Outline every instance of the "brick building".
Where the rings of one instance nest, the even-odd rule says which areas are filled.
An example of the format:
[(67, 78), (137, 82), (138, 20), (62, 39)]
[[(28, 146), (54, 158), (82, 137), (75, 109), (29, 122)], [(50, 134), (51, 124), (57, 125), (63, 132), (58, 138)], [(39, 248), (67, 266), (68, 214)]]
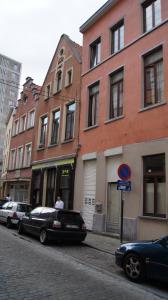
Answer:
[(36, 119), (35, 144), (33, 154), (32, 173), (32, 205), (53, 206), (58, 195), (62, 197), (66, 208), (73, 209), (73, 199), (74, 181), (76, 158), (79, 146), (78, 135), (79, 113), (80, 88), (81, 74), (81, 47), (70, 39), (67, 35), (63, 34), (60, 39), (50, 65), (43, 84)]
[[(7, 173), (5, 173), (4, 190), (4, 195), (9, 193), (14, 201), (30, 202), (31, 178), (32, 174), (31, 165), (31, 161), (32, 149), (34, 145), (34, 125), (35, 115), (37, 111), (38, 102), (40, 90), (39, 86), (33, 83), (33, 78), (27, 77), (21, 93), (21, 97), (18, 101), (17, 107), (14, 109), (13, 116), (11, 137), (9, 151), (9, 160), (8, 164)], [(4, 157), (4, 164), (6, 163)]]
[(139, 0), (109, 0), (79, 28), (83, 34), (82, 83), (80, 132), (80, 140), (81, 148), (79, 154), (76, 168), (75, 203), (76, 208), (82, 208), (84, 218), (89, 229), (116, 233), (120, 233), (120, 191), (117, 192), (118, 168), (123, 162), (131, 167), (131, 178), (132, 190), (124, 195), (124, 239), (147, 238), (154, 238), (160, 235), (167, 234), (168, 227), (167, 223), (168, 213), (168, 180), (166, 174), (168, 170), (168, 121), (167, 117), (168, 107), (168, 26), (168, 1), (160, 0), (149, 0), (145, 1)]

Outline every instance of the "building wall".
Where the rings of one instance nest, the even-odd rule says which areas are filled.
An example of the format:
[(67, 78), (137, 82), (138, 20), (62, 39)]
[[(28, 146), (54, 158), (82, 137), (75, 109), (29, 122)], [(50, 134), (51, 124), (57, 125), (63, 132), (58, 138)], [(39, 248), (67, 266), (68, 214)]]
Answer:
[[(84, 195), (85, 160), (89, 161), (94, 158), (96, 161), (96, 194), (94, 206), (94, 212), (92, 216), (92, 230), (101, 231), (110, 231), (120, 234), (120, 219), (121, 207), (118, 202), (122, 201), (119, 196), (120, 191), (117, 191), (117, 180), (119, 179), (117, 171), (120, 164), (126, 163), (130, 166), (132, 173), (131, 177), (132, 191), (124, 193), (124, 238), (131, 240), (138, 238), (154, 238), (165, 233), (167, 229), (166, 219), (168, 214), (167, 187), (165, 196), (166, 208), (166, 218), (143, 217), (143, 156), (164, 153), (166, 162), (166, 173), (167, 171), (167, 138), (168, 134), (167, 125), (168, 73), (168, 61), (167, 57), (168, 45), (167, 33), (168, 29), (168, 2), (161, 0), (161, 12), (162, 22), (157, 26), (148, 32), (143, 33), (143, 13), (141, 5), (144, 1), (138, 1), (123, 0), (119, 1), (111, 1), (111, 6), (106, 13), (95, 16), (95, 22), (92, 22), (92, 16), (81, 28), (83, 35), (83, 54), (81, 108), (80, 129), (80, 140), (81, 148), (78, 156), (76, 173), (79, 174), (76, 178), (75, 185), (75, 203), (76, 207), (81, 209), (82, 213), (85, 211), (85, 207), (88, 203), (92, 204), (91, 193), (87, 204)], [(144, 64), (143, 59), (145, 54), (161, 45), (163, 52), (164, 100), (160, 103), (144, 108)], [(122, 67), (124, 69), (123, 82), (123, 116), (109, 120), (109, 108), (110, 90), (109, 75)], [(99, 80), (99, 91), (97, 113), (97, 122), (95, 126), (91, 127), (87, 127), (88, 105), (89, 96), (88, 87)], [(111, 42), (110, 29), (114, 25), (124, 18), (124, 48), (111, 55)], [(90, 44), (95, 41), (101, 36), (101, 59), (99, 64), (90, 70)], [(146, 229), (147, 224), (150, 226)]]
[[(30, 122), (30, 112), (34, 111), (36, 113), (38, 106), (38, 96), (40, 91), (40, 87), (34, 84), (32, 79), (28, 76), (23, 87), (23, 91), (21, 92), (21, 96), (13, 114), (13, 118), (11, 138), (10, 145), (10, 156), (9, 160), (7, 173), (6, 178), (6, 190), (12, 194), (13, 200), (17, 201), (19, 198), (20, 202), (24, 196), (24, 201), (30, 202), (30, 187), (32, 172), (31, 168), (32, 154), (33, 149), (34, 145), (34, 124), (30, 125), (29, 120)], [(23, 147), (23, 153), (22, 157), (21, 166), (17, 166), (17, 151), (19, 147)], [(26, 147), (29, 143), (31, 146), (31, 151), (29, 164), (25, 165)], [(15, 157), (14, 164), (11, 168), (11, 151), (15, 148)], [(21, 130), (21, 124), (23, 115), (25, 118), (25, 122), (23, 130)], [(16, 126), (15, 126), (17, 120), (18, 122), (18, 132), (15, 131)], [(25, 191), (23, 190), (25, 185)]]
[[(35, 123), (35, 142), (33, 154), (33, 164), (32, 168), (35, 173), (42, 168), (41, 181), (45, 184), (41, 184), (41, 187), (32, 187), (32, 197), (36, 199), (36, 204), (39, 201), (48, 206), (52, 206), (54, 204), (57, 194), (65, 192), (57, 187), (61, 185), (61, 173), (70, 170), (72, 171), (70, 182), (71, 180), (69, 196), (64, 196), (69, 199), (70, 203), (66, 208), (72, 208), (73, 198), (73, 182), (75, 163), (75, 157), (76, 157), (79, 145), (79, 113), (81, 81), (81, 47), (71, 40), (67, 35), (63, 34), (60, 39), (50, 65), (43, 84), (38, 110)], [(66, 104), (75, 102), (76, 107), (74, 117), (74, 124), (73, 135), (71, 139), (65, 140)], [(51, 145), (52, 111), (57, 109), (60, 109), (60, 119), (58, 139), (56, 144)], [(45, 144), (41, 148), (40, 141), (40, 132), (41, 128), (40, 121), (42, 116), (46, 115), (48, 118)], [(55, 171), (55, 180), (53, 184), (52, 196), (49, 202), (47, 200), (47, 195), (50, 188), (47, 185), (49, 174), (53, 168)], [(55, 92), (56, 83), (56, 75), (59, 70), (62, 70), (61, 89), (62, 90)], [(66, 77), (67, 71), (71, 68), (72, 70), (72, 82), (67, 87), (66, 82)], [(50, 94), (47, 100), (46, 98), (46, 87), (50, 84)], [(69, 200), (62, 199), (66, 202)]]

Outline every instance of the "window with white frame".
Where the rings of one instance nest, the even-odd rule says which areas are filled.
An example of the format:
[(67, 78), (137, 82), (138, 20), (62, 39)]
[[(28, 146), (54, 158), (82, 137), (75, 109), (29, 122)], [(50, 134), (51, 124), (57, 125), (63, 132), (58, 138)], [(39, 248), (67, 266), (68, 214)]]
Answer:
[(76, 106), (75, 102), (73, 102), (71, 103), (66, 105), (66, 118), (65, 135), (65, 140), (68, 140), (73, 138), (74, 126), (74, 118)]
[(16, 149), (12, 149), (10, 152), (9, 168), (11, 170), (15, 168), (15, 164), (16, 154)]
[(60, 109), (57, 110), (52, 112), (52, 116), (51, 131), (51, 139), (50, 143), (51, 145), (56, 144), (57, 144), (58, 140), (59, 127), (60, 123)]
[(72, 84), (73, 70), (72, 68), (68, 69), (66, 72), (65, 83), (65, 87), (67, 87)]
[(29, 167), (31, 163), (31, 154), (32, 144), (29, 144), (25, 145), (24, 162), (24, 167)]
[(28, 115), (28, 121), (27, 128), (30, 128), (34, 126), (35, 116), (35, 110), (33, 110), (29, 112)]
[(48, 118), (47, 116), (44, 116), (40, 118), (40, 134), (39, 145), (40, 147), (44, 147), (45, 145), (47, 132), (47, 128)]
[(23, 161), (23, 147), (19, 147), (17, 150), (16, 164), (16, 168), (19, 169), (22, 167)]
[(53, 93), (57, 93), (61, 91), (62, 83), (62, 71), (60, 70), (58, 70), (55, 76), (55, 80), (54, 84)]
[(98, 105), (99, 89), (99, 82), (96, 83), (89, 87), (89, 91), (88, 112), (88, 121), (87, 126), (89, 127), (93, 126), (97, 124), (97, 111)]
[(19, 131), (19, 119), (18, 119), (14, 121), (13, 126), (13, 135), (17, 135)]
[(47, 84), (45, 87), (45, 100), (49, 99), (51, 94), (51, 84)]
[(20, 119), (19, 128), (19, 132), (23, 132), (25, 130), (26, 126), (26, 115), (22, 116)]

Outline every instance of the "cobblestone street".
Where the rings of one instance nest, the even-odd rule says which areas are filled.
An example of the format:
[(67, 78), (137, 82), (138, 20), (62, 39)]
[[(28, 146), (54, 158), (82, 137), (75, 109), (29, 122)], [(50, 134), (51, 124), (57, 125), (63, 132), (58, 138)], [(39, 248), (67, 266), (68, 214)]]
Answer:
[(0, 224), (0, 267), (1, 271), (0, 276), (0, 299), (4, 300), (43, 299), (64, 299), (68, 300), (73, 299), (99, 299), (97, 300), (110, 299), (150, 299), (154, 300), (161, 299), (168, 299), (166, 289), (163, 285), (163, 290), (147, 285), (138, 285), (130, 283), (119, 269), (115, 267), (113, 255), (93, 249), (84, 245), (83, 246), (71, 245), (55, 245), (43, 246), (36, 240), (28, 236), (19, 236), (15, 230), (9, 230)]

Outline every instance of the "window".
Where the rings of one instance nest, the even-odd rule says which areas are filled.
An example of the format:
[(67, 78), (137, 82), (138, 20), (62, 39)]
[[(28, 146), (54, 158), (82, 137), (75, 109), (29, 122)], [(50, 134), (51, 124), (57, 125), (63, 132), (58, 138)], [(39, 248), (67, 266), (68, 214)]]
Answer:
[(145, 56), (144, 57), (144, 72), (145, 84), (144, 91), (145, 89), (144, 101), (144, 105), (145, 107), (153, 105), (157, 103), (163, 102), (163, 59), (162, 48), (160, 48)]
[(123, 113), (123, 69), (122, 69), (110, 75), (110, 102), (109, 117), (110, 119), (118, 117), (122, 115)]
[(52, 112), (52, 121), (51, 136), (51, 142), (49, 143), (53, 144), (56, 144), (58, 141), (59, 123), (60, 125), (60, 110), (59, 110)]
[(74, 122), (74, 117), (76, 106), (75, 102), (74, 102), (70, 104), (67, 104), (66, 107), (66, 119), (65, 136), (65, 140), (68, 140), (73, 138)]
[(29, 167), (31, 162), (31, 144), (27, 144), (26, 146), (25, 144), (25, 148), (24, 161), (24, 165), (25, 167)]
[(45, 142), (47, 130), (48, 117), (46, 116), (45, 116), (41, 118), (41, 122), (40, 135), (40, 146), (45, 146)]
[(111, 32), (112, 42), (111, 53), (114, 53), (118, 51), (124, 47), (124, 20), (122, 20), (113, 27), (112, 26)]
[(67, 69), (65, 81), (65, 86), (67, 87), (72, 84), (72, 77), (73, 73), (72, 69), (69, 69), (68, 71)]
[(94, 84), (93, 86), (89, 87), (89, 95), (88, 112), (88, 127), (96, 125), (97, 121), (97, 107), (98, 103), (99, 89), (99, 83)]
[(14, 121), (13, 128), (13, 135), (17, 135), (19, 131), (19, 120), (18, 119)]
[(165, 217), (166, 207), (166, 199), (165, 186), (166, 188), (165, 179), (165, 155), (163, 154), (158, 154), (160, 155), (147, 156), (143, 158), (144, 170), (144, 215), (147, 215), (159, 217)]
[(62, 72), (63, 71), (59, 70), (56, 75), (56, 92), (62, 91), (61, 90), (62, 76)]
[(30, 128), (34, 126), (35, 116), (35, 111), (33, 110), (34, 111), (30, 111), (28, 114), (28, 121), (27, 128)]
[(20, 169), (22, 167), (23, 157), (23, 147), (19, 147), (17, 150), (16, 166), (17, 169)]
[(51, 86), (49, 83), (45, 88), (45, 100), (49, 99), (51, 90)]
[(20, 120), (19, 128), (19, 132), (23, 132), (25, 130), (26, 126), (26, 116), (25, 115), (21, 117)]
[(144, 22), (144, 32), (146, 32), (150, 30), (154, 27), (158, 25), (161, 21), (161, 1), (159, 0), (149, 0), (151, 1), (146, 1), (143, 6)]
[(10, 171), (11, 170), (15, 168), (15, 163), (16, 149), (12, 149), (10, 152), (10, 157), (9, 166)]
[(95, 67), (96, 65), (100, 63), (101, 55), (101, 38), (98, 38), (97, 40), (90, 45), (90, 68)]

